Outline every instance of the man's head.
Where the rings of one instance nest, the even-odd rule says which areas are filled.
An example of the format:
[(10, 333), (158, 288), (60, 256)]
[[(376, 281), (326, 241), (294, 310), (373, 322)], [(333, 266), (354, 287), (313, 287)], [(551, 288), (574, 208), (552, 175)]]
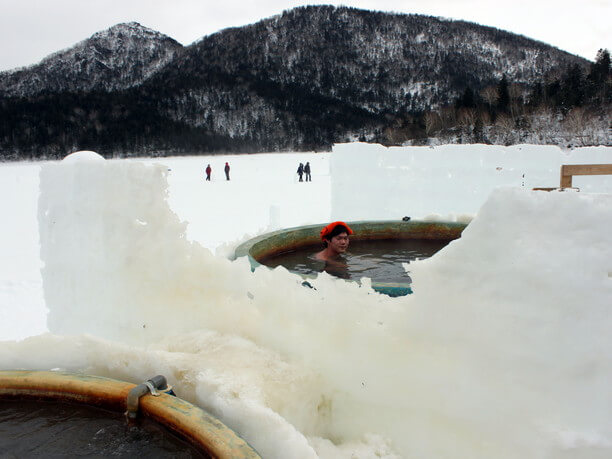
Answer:
[(341, 221), (337, 221), (329, 224), (322, 229), (320, 235), (326, 247), (330, 247), (334, 252), (341, 253), (345, 252), (349, 245), (349, 235), (353, 234), (352, 229), (345, 223)]

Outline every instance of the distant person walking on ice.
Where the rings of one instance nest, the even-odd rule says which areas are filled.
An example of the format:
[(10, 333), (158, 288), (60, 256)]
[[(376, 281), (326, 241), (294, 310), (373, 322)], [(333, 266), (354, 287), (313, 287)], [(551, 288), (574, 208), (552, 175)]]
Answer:
[(297, 168), (297, 173), (299, 176), (299, 182), (302, 182), (303, 180), (304, 167), (302, 163), (299, 163), (298, 170)]
[(230, 167), (227, 161), (225, 164), (224, 171), (226, 176), (226, 180), (229, 181), (230, 179), (229, 173), (230, 171)]
[(211, 175), (212, 170), (210, 164), (208, 164), (205, 170), (206, 174), (206, 181), (210, 181)]
[(308, 161), (304, 167), (304, 171), (306, 178), (305, 176), (305, 181), (311, 181), (311, 170), (309, 162)]

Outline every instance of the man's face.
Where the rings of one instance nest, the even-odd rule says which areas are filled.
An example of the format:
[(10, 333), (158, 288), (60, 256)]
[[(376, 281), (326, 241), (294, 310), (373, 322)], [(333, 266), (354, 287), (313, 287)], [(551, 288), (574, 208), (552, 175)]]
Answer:
[(349, 237), (347, 232), (342, 232), (335, 236), (330, 239), (328, 243), (330, 247), (334, 252), (339, 253), (345, 253), (349, 245)]

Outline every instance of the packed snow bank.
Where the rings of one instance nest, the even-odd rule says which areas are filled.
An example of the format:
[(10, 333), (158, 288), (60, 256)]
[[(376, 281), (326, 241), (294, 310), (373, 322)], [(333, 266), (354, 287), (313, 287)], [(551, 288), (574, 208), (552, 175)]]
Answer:
[[(267, 297), (292, 293), (303, 296), (307, 292), (301, 285), (301, 278), (282, 269), (273, 274), (263, 269), (252, 275), (247, 259), (235, 263), (213, 256), (209, 250), (185, 237), (186, 223), (180, 221), (167, 204), (167, 167), (136, 162), (106, 162), (97, 163), (87, 162), (48, 164), (42, 168), (39, 216), (43, 283), (46, 303), (50, 311), (48, 317), (49, 330), (56, 333), (87, 332), (108, 338), (143, 344), (150, 343), (170, 333), (179, 333), (200, 329), (203, 323), (216, 329), (235, 331), (237, 326), (249, 328), (251, 316), (258, 312), (252, 307), (255, 291), (263, 289), (261, 296)], [(269, 288), (276, 283), (270, 275), (277, 276), (282, 287), (276, 292)], [(285, 286), (288, 279), (294, 286), (293, 291)], [(346, 284), (345, 290), (355, 288), (353, 284)], [(237, 311), (240, 318), (237, 325), (234, 320)], [(93, 310), (98, 318), (91, 321)], [(185, 320), (185, 313), (194, 320)], [(236, 289), (238, 285), (250, 291)], [(232, 323), (222, 323), (230, 317)]]
[(185, 238), (185, 227), (167, 206), (166, 168), (125, 161), (45, 164), (41, 172), (40, 222), (45, 296), (49, 310), (49, 330), (54, 333), (0, 346), (0, 368), (69, 368), (136, 381), (164, 372), (181, 395), (210, 410), (252, 443), (264, 457), (436, 457), (441, 458), (608, 457), (612, 452), (612, 395), (607, 387), (612, 376), (608, 356), (612, 354), (612, 264), (612, 195), (533, 192), (515, 188), (501, 189), (492, 194), (462, 237), (430, 259), (410, 264), (416, 294), (395, 300), (323, 274), (314, 283), (316, 290), (302, 287), (299, 278), (283, 269), (250, 271), (245, 259), (231, 263)]
[(40, 271), (41, 266), (38, 227), (36, 208), (39, 192), (39, 178), (40, 168), (39, 163), (5, 163), (0, 165), (0, 214), (2, 218), (0, 225), (0, 339), (14, 339), (46, 332), (46, 308), (44, 304)]
[[(433, 147), (384, 147), (380, 145), (351, 143), (335, 145), (331, 157), (330, 171), (332, 176), (332, 219), (361, 220), (400, 219), (405, 216), (421, 218), (435, 214), (442, 215), (446, 220), (465, 219), (465, 214), (474, 215), (493, 190), (500, 186), (512, 186), (530, 189), (537, 187), (558, 187), (560, 182), (560, 165), (565, 164), (595, 164), (612, 162), (612, 149), (608, 147), (591, 147), (572, 150), (562, 150), (555, 146), (517, 145), (508, 147), (489, 145), (448, 145)], [(584, 192), (612, 193), (612, 176), (583, 176), (574, 178), (573, 184)]]
[[(476, 218), (465, 230), (460, 241), (447, 247), (441, 254), (411, 267), (418, 307), (409, 318), (410, 335), (422, 358), (429, 362), (429, 376), (441, 387), (431, 393), (418, 402), (439, 409), (451, 424), (466, 415), (465, 422), (479, 427), (456, 442), (467, 442), (457, 449), (467, 451), (469, 441), (477, 441), (482, 452), (490, 445), (491, 438), (504, 443), (504, 456), (492, 449), (488, 457), (604, 457), (612, 453), (612, 392), (608, 389), (612, 374), (609, 357), (612, 351), (612, 241), (612, 195), (569, 192), (530, 192), (515, 188), (496, 190), (480, 210)], [(425, 434), (430, 429), (425, 422), (414, 426)], [(505, 436), (499, 437), (500, 424), (504, 426)], [(447, 434), (454, 435), (455, 424)]]

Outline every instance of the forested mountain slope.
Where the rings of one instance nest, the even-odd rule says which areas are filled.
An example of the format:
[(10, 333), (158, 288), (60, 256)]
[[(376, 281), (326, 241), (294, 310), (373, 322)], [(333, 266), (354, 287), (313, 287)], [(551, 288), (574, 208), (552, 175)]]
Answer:
[(247, 26), (223, 30), (184, 48), (172, 40), (136, 24), (119, 25), (98, 34), (67, 51), (53, 55), (36, 66), (0, 74), (1, 106), (0, 150), (5, 157), (51, 155), (61, 156), (70, 150), (88, 148), (110, 155), (321, 149), (327, 149), (335, 142), (357, 139), (393, 144), (391, 131), (401, 125), (409, 136), (424, 136), (424, 113), (452, 104), (468, 89), (476, 94), (505, 78), (517, 87), (530, 87), (538, 82), (556, 78), (573, 65), (586, 71), (590, 62), (539, 42), (489, 27), (425, 16), (382, 13), (342, 7), (311, 6), (297, 8)]

